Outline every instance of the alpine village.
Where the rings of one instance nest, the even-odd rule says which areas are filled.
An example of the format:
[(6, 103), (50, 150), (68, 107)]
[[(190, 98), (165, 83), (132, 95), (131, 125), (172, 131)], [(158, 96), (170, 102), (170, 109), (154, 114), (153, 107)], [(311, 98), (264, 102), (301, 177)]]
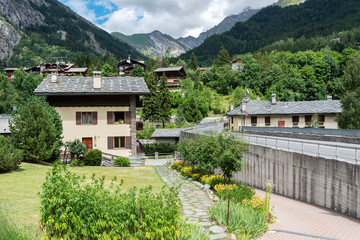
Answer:
[(353, 240), (360, 239), (360, 0), (290, 0), (196, 1), (42, 0), (0, 0), (0, 240), (74, 240), (78, 239), (91, 240), (184, 240), (227, 239), (292, 240), (331, 239)]

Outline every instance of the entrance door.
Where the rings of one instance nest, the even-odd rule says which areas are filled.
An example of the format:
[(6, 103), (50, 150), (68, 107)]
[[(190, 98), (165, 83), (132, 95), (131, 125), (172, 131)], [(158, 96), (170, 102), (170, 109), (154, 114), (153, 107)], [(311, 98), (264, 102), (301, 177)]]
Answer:
[(93, 138), (82, 138), (82, 143), (86, 145), (86, 150), (85, 152), (89, 151), (88, 150), (93, 148), (92, 139)]
[(278, 127), (285, 127), (285, 121), (278, 121)]

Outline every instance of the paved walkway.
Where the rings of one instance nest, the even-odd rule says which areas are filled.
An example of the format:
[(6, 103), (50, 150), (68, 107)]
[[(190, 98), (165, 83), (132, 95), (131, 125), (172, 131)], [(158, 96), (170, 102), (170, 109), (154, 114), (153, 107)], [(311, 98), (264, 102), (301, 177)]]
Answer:
[(191, 182), (186, 180), (172, 172), (172, 171), (164, 166), (154, 166), (163, 180), (165, 182), (171, 187), (176, 187), (180, 185), (179, 192), (179, 197), (182, 203), (183, 208), (184, 218), (191, 222), (196, 223), (201, 226), (204, 231), (208, 232), (209, 239), (230, 239), (230, 235), (224, 232), (224, 228), (217, 225), (216, 222), (212, 222), (207, 212), (212, 203), (208, 196), (206, 192)]
[[(265, 240), (285, 240), (289, 239), (294, 240), (333, 239), (352, 240), (360, 239), (360, 220), (353, 218), (347, 216), (325, 208), (319, 207), (279, 195), (272, 194), (271, 199), (271, 206), (274, 206), (275, 215), (277, 218), (273, 224), (269, 225), (269, 231), (256, 239)], [(263, 197), (265, 192), (257, 189), (256, 191), (259, 196)], [(294, 234), (296, 233), (302, 234), (303, 235)]]

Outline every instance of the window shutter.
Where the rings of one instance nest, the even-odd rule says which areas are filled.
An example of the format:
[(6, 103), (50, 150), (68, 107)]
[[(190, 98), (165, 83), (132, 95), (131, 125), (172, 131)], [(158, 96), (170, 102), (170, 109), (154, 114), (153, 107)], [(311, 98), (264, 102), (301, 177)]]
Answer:
[(130, 145), (132, 145), (131, 140), (132, 140), (131, 136), (126, 136), (125, 139), (125, 148), (127, 149), (131, 149), (132, 146)]
[(132, 112), (129, 111), (125, 112), (125, 124), (131, 124), (131, 113)]
[(113, 112), (112, 111), (108, 111), (107, 114), (107, 124), (113, 124), (114, 122), (113, 118), (114, 116)]
[(115, 138), (111, 137), (108, 137), (108, 149), (114, 149), (113, 140)]
[(81, 112), (76, 112), (76, 125), (81, 125)]
[(98, 121), (98, 119), (97, 112), (92, 112), (92, 123), (93, 125), (97, 125)]

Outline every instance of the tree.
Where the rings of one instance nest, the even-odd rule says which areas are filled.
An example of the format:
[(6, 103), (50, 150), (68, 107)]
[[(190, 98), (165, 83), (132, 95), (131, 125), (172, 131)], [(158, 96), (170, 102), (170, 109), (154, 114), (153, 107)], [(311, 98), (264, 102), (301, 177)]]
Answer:
[(2, 113), (11, 114), (13, 110), (13, 106), (17, 105), (20, 99), (19, 95), (14, 86), (10, 81), (5, 75), (0, 74), (0, 114)]
[(145, 80), (147, 84), (148, 88), (150, 92), (150, 95), (144, 98), (143, 103), (143, 113), (142, 118), (146, 119), (144, 120), (156, 121), (158, 118), (159, 111), (159, 107), (157, 95), (157, 84), (156, 77), (154, 73), (149, 73), (145, 76)]
[(360, 54), (358, 53), (352, 57), (348, 62), (346, 66), (345, 73), (340, 83), (340, 89), (342, 93), (341, 101), (342, 107), (342, 113), (338, 115), (337, 120), (339, 128), (346, 129), (360, 129)]
[(72, 156), (70, 157), (72, 157), (76, 154), (78, 160), (80, 156), (80, 155), (84, 154), (86, 150), (86, 145), (82, 143), (79, 139), (76, 139), (72, 141), (68, 141), (65, 143), (65, 147), (68, 149)]
[(102, 70), (101, 75), (107, 77), (111, 75), (114, 75), (114, 71), (113, 67), (111, 67), (107, 62), (102, 68)]
[(229, 54), (226, 49), (222, 46), (217, 56), (217, 61), (216, 65), (219, 67), (221, 66), (230, 65), (231, 63), (231, 59)]
[(166, 73), (164, 73), (160, 80), (160, 84), (158, 93), (156, 98), (158, 103), (159, 108), (158, 109), (158, 115), (157, 120), (162, 122), (163, 126), (164, 127), (165, 127), (165, 123), (168, 122), (171, 116), (171, 95), (169, 90), (167, 86), (167, 78), (165, 74)]
[(135, 65), (134, 69), (131, 71), (130, 76), (137, 77), (144, 77), (144, 72), (143, 68), (139, 65)]
[(188, 69), (190, 69), (194, 71), (196, 71), (198, 68), (198, 64), (197, 59), (193, 51), (191, 55), (191, 56), (187, 65)]
[(31, 162), (48, 161), (52, 161), (59, 158), (61, 144), (62, 122), (59, 114), (45, 101), (37, 97), (30, 97), (26, 102), (19, 106), (17, 112), (10, 121), (9, 127), (12, 134), (12, 141), (17, 149), (23, 150), (23, 160)]
[(0, 173), (6, 172), (17, 169), (20, 166), (22, 157), (22, 152), (14, 147), (10, 140), (1, 135), (0, 136), (0, 153), (1, 151), (0, 158)]
[(185, 119), (189, 122), (200, 122), (203, 118), (197, 102), (193, 92), (191, 92), (186, 99), (187, 100), (183, 103), (184, 105), (184, 113)]

